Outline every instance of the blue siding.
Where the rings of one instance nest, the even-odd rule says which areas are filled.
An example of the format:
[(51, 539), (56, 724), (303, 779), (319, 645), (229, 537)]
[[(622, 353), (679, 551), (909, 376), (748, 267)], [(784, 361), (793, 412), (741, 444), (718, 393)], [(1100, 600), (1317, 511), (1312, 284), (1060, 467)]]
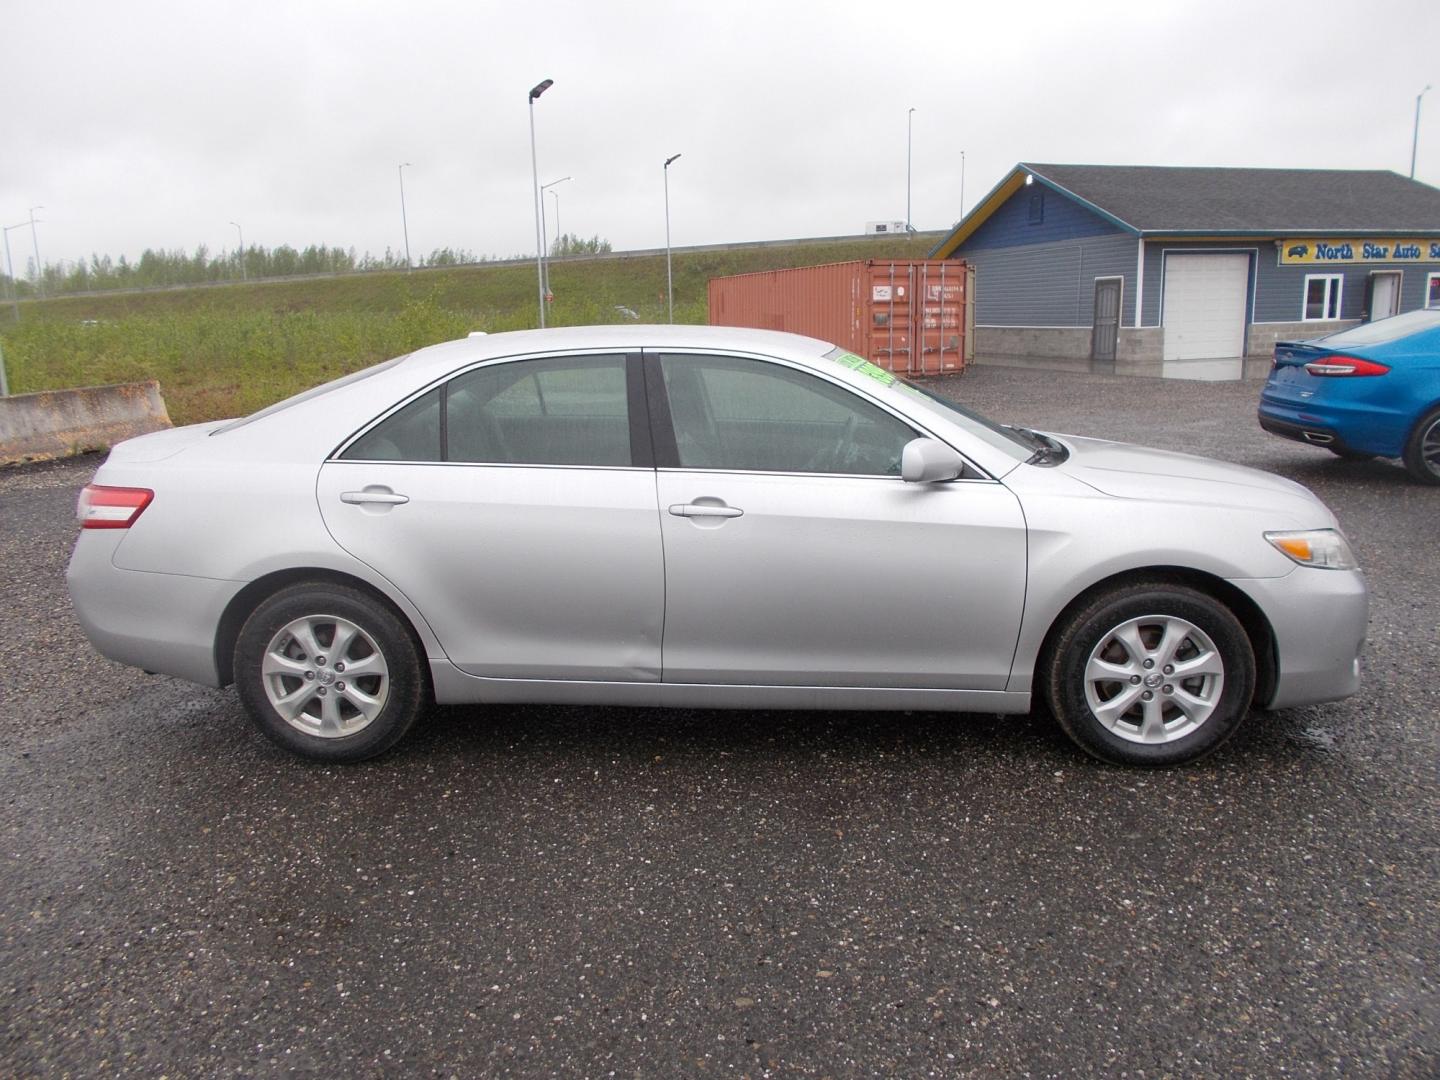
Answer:
[(1339, 273), (1343, 276), (1340, 317), (1344, 319), (1362, 318), (1368, 274), (1376, 270), (1403, 270), (1401, 312), (1423, 307), (1425, 302), (1425, 284), (1428, 273), (1440, 271), (1440, 263), (1420, 264), (1372, 264), (1322, 267), (1312, 266), (1280, 266), (1273, 238), (1225, 242), (1192, 243), (1148, 241), (1146, 245), (1145, 268), (1144, 326), (1160, 325), (1163, 252), (1194, 252), (1251, 248), (1259, 250), (1251, 271), (1255, 277), (1252, 322), (1297, 322), (1301, 320), (1304, 282), (1307, 275)]
[(1125, 280), (1122, 295), (1122, 327), (1133, 323), (1136, 262), (1136, 239), (1119, 231), (1109, 235), (998, 249), (971, 250), (967, 244), (957, 254), (975, 266), (975, 316), (977, 325), (1002, 326), (1089, 326), (1093, 323), (1095, 278), (1118, 276)]
[[(1019, 190), (1000, 206), (952, 256), (959, 258), (969, 258), (971, 252), (993, 249), (1054, 243), (1060, 241), (1102, 236), (1133, 236), (1053, 189), (1037, 184)], [(1043, 191), (1044, 201), (1043, 223), (1031, 224), (1029, 220), (1030, 196), (1037, 191)]]

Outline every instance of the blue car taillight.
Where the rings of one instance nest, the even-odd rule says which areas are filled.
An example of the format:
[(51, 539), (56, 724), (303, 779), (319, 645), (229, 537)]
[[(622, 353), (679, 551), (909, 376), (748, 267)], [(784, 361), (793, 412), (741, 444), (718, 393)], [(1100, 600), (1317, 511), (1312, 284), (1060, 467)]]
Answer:
[(1372, 361), (1354, 357), (1339, 355), (1333, 355), (1323, 359), (1309, 362), (1304, 365), (1306, 371), (1311, 375), (1330, 377), (1380, 376), (1390, 373), (1390, 367)]

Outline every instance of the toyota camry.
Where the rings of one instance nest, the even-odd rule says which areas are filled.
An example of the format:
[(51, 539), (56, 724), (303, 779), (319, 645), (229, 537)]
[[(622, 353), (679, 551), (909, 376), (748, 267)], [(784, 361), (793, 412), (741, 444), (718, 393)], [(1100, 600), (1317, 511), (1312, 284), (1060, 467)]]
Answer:
[(309, 759), (355, 762), (392, 748), (429, 703), (520, 703), (1023, 713), (1042, 703), (1083, 750), (1111, 762), (1157, 766), (1192, 760), (1218, 747), (1252, 712), (1341, 699), (1357, 690), (1367, 610), (1366, 583), (1332, 513), (1304, 487), (1266, 473), (1181, 454), (1001, 425), (825, 342), (761, 330), (623, 325), (468, 336), (359, 371), (241, 419), (173, 429), (118, 444), (81, 495), (69, 583), (80, 621), (97, 650), (114, 660), (215, 687), (232, 684), (261, 732)]

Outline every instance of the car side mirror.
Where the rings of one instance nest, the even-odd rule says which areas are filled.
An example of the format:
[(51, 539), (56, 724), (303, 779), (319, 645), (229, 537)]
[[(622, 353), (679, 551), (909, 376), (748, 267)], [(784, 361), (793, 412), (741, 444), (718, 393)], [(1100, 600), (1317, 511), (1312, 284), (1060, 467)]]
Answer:
[(929, 483), (950, 480), (962, 475), (965, 465), (963, 458), (949, 446), (930, 438), (917, 438), (906, 444), (903, 449), (901, 463), (901, 478), (908, 483)]

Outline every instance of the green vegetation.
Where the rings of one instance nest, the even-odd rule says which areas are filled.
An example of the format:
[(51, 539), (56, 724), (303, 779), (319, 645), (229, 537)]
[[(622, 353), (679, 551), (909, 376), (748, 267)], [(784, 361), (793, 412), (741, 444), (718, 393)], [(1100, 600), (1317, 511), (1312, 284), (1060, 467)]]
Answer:
[[(23, 303), (18, 325), (0, 308), (0, 333), (12, 393), (158, 378), (174, 423), (183, 424), (243, 414), (327, 379), (425, 345), (459, 337), (471, 330), (502, 331), (534, 327), (538, 323), (536, 270), (532, 263), (434, 269), (411, 274), (379, 272), (332, 278), (50, 299)], [(550, 282), (555, 298), (546, 319), (554, 326), (628, 322), (627, 307), (644, 323), (666, 320), (664, 256), (559, 260), (551, 265)], [(707, 320), (706, 286), (709, 277), (862, 258), (923, 257), (935, 238), (886, 238), (685, 253), (674, 256), (676, 322), (703, 323)]]

